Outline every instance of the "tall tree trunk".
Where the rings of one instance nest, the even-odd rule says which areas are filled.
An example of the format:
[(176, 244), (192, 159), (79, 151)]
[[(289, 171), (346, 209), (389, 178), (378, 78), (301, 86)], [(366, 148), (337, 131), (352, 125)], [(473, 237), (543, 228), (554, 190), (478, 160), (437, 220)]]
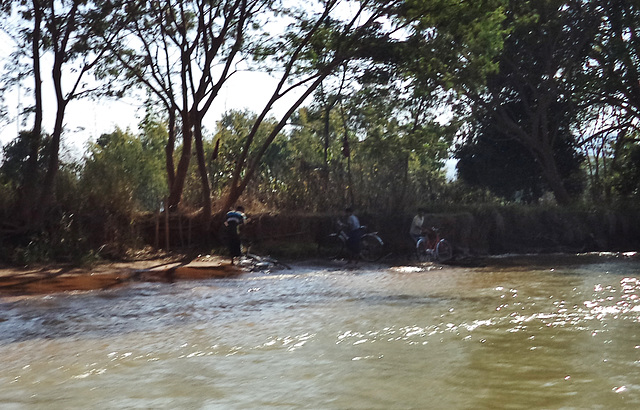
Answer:
[(402, 163), (399, 164), (399, 168), (402, 169), (402, 183), (398, 186), (396, 185), (397, 190), (395, 193), (394, 203), (393, 204), (395, 213), (404, 209), (405, 204), (405, 200), (407, 188), (409, 184), (409, 164), (410, 156), (409, 152), (406, 152), (402, 160)]
[(171, 192), (175, 181), (174, 156), (176, 136), (176, 114), (174, 108), (169, 108), (168, 111), (169, 115), (168, 134), (168, 138), (167, 143), (165, 147), (165, 164), (167, 173), (167, 177), (168, 185), (169, 192)]
[(347, 158), (347, 197), (349, 202), (349, 206), (354, 206), (355, 204), (355, 194), (354, 190), (353, 183), (351, 168), (351, 158), (350, 154)]
[(40, 64), (40, 53), (41, 33), (42, 11), (38, 0), (33, 0), (34, 16), (34, 29), (32, 42), (33, 62), (34, 88), (35, 109), (34, 114), (34, 125), (33, 129), (34, 139), (30, 147), (30, 156), (29, 161), (33, 163), (35, 169), (37, 166), (37, 159), (39, 151), (42, 132), (43, 111), (42, 90), (42, 84)]
[(40, 225), (44, 220), (44, 216), (51, 206), (54, 192), (56, 178), (59, 167), (59, 154), (61, 138), (64, 126), (65, 111), (69, 101), (65, 99), (62, 87), (62, 66), (65, 60), (65, 53), (63, 47), (62, 50), (56, 50), (54, 57), (54, 63), (52, 73), (57, 105), (56, 116), (54, 128), (49, 145), (49, 159), (38, 206), (35, 224)]
[(46, 212), (50, 209), (52, 203), (56, 179), (59, 167), (59, 154), (60, 144), (63, 127), (64, 112), (68, 101), (63, 100), (59, 100), (54, 129), (49, 145), (49, 159), (47, 168), (42, 187), (39, 204), (37, 209), (34, 224), (39, 225), (43, 223)]
[(22, 186), (19, 192), (18, 205), (20, 218), (22, 222), (28, 225), (32, 222), (35, 204), (32, 198), (37, 197), (38, 179), (38, 161), (40, 150), (42, 135), (43, 107), (42, 96), (42, 84), (40, 64), (41, 27), (43, 11), (38, 0), (33, 0), (32, 4), (33, 10), (34, 23), (32, 37), (32, 56), (34, 83), (34, 97), (35, 101), (34, 114), (34, 123), (32, 131), (27, 135), (29, 140), (29, 150), (22, 182)]
[(183, 142), (183, 146), (174, 181), (171, 187), (168, 199), (168, 210), (176, 210), (180, 203), (192, 154), (192, 148), (193, 134), (188, 114), (186, 114), (181, 116), (183, 120), (182, 130)]
[(208, 177), (204, 152), (202, 130), (201, 119), (196, 112), (194, 120), (194, 137), (196, 149), (196, 154), (202, 189), (203, 211), (202, 209), (203, 222), (207, 231), (210, 225), (212, 211), (211, 190)]
[(567, 205), (571, 203), (571, 197), (568, 192), (559, 173), (553, 153), (541, 153), (537, 156), (541, 167), (542, 174), (544, 175), (545, 179), (552, 191), (558, 204), (563, 205)]

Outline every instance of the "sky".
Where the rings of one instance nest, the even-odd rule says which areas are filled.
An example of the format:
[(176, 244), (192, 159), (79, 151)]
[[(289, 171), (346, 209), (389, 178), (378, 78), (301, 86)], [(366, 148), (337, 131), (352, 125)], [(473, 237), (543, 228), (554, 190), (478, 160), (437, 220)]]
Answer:
[[(112, 132), (116, 127), (135, 131), (140, 120), (144, 115), (144, 99), (129, 96), (119, 100), (103, 99), (99, 101), (89, 99), (75, 100), (70, 103), (66, 111), (63, 144), (80, 154), (84, 152), (87, 142), (94, 141), (104, 133)], [(265, 73), (239, 72), (230, 78), (221, 91), (220, 95), (205, 118), (205, 127), (212, 130), (223, 113), (232, 109), (248, 109), (255, 112), (261, 111), (276, 85), (276, 80)], [(31, 103), (25, 87), (21, 89), (15, 87), (6, 95), (2, 95), (9, 112), (9, 122), (3, 121), (0, 125), (0, 143), (3, 145), (15, 138), (19, 130), (31, 127), (33, 123), (29, 122), (21, 128), (18, 122), (25, 119), (18, 116), (19, 107)], [(45, 111), (43, 124), (46, 132), (52, 131), (55, 118), (56, 102), (52, 89), (48, 85), (45, 94)], [(274, 115), (285, 113), (284, 104), (291, 102), (291, 97), (275, 108)], [(43, 77), (48, 73), (43, 72)]]
[[(140, 121), (144, 114), (144, 99), (129, 96), (119, 100), (111, 100), (103, 99), (99, 101), (88, 99), (74, 100), (69, 103), (65, 117), (65, 132), (62, 138), (63, 147), (73, 156), (78, 158), (85, 154), (88, 142), (93, 142), (102, 134), (112, 132), (118, 127), (122, 129), (130, 129), (135, 132)], [(254, 112), (260, 112), (268, 100), (278, 81), (267, 73), (241, 71), (233, 75), (226, 83), (216, 101), (205, 118), (204, 125), (208, 130), (214, 130), (216, 121), (226, 112), (232, 109), (247, 109)], [(32, 127), (33, 118), (29, 118), (24, 126), (19, 123), (27, 118), (19, 115), (19, 108), (33, 103), (26, 90), (26, 82), (21, 88), (15, 87), (2, 96), (2, 103), (8, 107), (9, 119), (0, 121), (0, 145), (4, 146), (16, 137), (19, 131)], [(52, 132), (55, 118), (56, 102), (51, 84), (50, 73), (45, 64), (43, 71), (45, 109), (43, 124), (46, 133)], [(4, 65), (8, 61), (7, 57), (11, 49), (11, 40), (0, 30), (0, 64)], [(277, 105), (271, 113), (277, 117), (283, 114), (295, 99), (297, 94), (292, 94)], [(450, 160), (447, 164), (447, 173), (450, 179), (455, 175), (455, 162)]]
[[(87, 99), (72, 101), (67, 108), (65, 120), (65, 131), (62, 142), (64, 146), (73, 157), (80, 158), (86, 153), (87, 143), (96, 141), (100, 135), (114, 131), (118, 127), (122, 129), (130, 129), (135, 132), (140, 121), (144, 115), (144, 100), (131, 97), (126, 97), (120, 100), (110, 100), (94, 101)], [(265, 73), (256, 73), (242, 72), (232, 77), (223, 88), (217, 102), (212, 107), (205, 119), (204, 126), (210, 130), (214, 129), (216, 121), (227, 111), (233, 109), (246, 109), (257, 112), (262, 110), (276, 84), (276, 80)], [(12, 121), (0, 124), (0, 144), (4, 145), (14, 139), (18, 133), (17, 103), (26, 103), (26, 96), (19, 96), (15, 88), (5, 101), (8, 106)], [(44, 124), (46, 132), (52, 132), (55, 112), (55, 99), (51, 93), (46, 103), (51, 109), (46, 110)], [(288, 98), (273, 110), (275, 116), (283, 114), (294, 98)], [(455, 179), (455, 160), (447, 160), (446, 171), (449, 179)]]
[[(112, 132), (116, 127), (135, 131), (140, 120), (144, 115), (144, 99), (129, 96), (119, 100), (103, 99), (98, 102), (87, 98), (70, 102), (66, 110), (65, 121), (65, 131), (62, 142), (64, 146), (72, 150), (75, 154), (82, 155), (85, 151), (87, 142), (94, 141), (104, 133)], [(205, 118), (205, 126), (212, 131), (217, 120), (227, 111), (233, 109), (241, 110), (246, 109), (256, 112), (261, 111), (275, 88), (278, 81), (267, 73), (237, 71), (227, 82)], [(7, 106), (9, 117), (0, 121), (0, 145), (4, 145), (14, 139), (20, 130), (28, 129), (33, 126), (33, 119), (19, 115), (20, 109), (34, 103), (26, 87), (33, 87), (28, 77), (20, 87), (16, 86), (1, 96), (0, 103)], [(46, 133), (52, 132), (56, 114), (56, 101), (51, 82), (51, 65), (45, 62), (42, 67), (44, 103), (45, 107), (43, 125)], [(9, 56), (13, 45), (10, 37), (0, 29), (0, 66), (10, 63)], [(272, 114), (276, 116), (283, 114), (297, 94), (293, 94), (274, 107)], [(26, 124), (19, 125), (26, 120)]]

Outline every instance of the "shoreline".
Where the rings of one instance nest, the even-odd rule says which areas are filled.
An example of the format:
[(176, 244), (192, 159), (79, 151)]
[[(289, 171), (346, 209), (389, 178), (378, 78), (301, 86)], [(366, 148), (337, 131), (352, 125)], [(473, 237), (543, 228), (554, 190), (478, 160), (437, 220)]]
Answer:
[(42, 295), (68, 291), (82, 291), (103, 290), (122, 286), (134, 282), (164, 282), (168, 283), (179, 280), (188, 280), (227, 277), (239, 275), (244, 272), (238, 265), (231, 265), (228, 258), (216, 256), (205, 256), (189, 260), (181, 260), (175, 257), (128, 261), (98, 263), (89, 267), (68, 266), (55, 264), (30, 267), (0, 267), (0, 298), (21, 296)]
[[(169, 256), (158, 256), (139, 260), (103, 262), (87, 267), (58, 264), (42, 265), (31, 267), (20, 267), (0, 266), (0, 302), (10, 299), (67, 292), (84, 292), (111, 289), (138, 282), (172, 283), (178, 281), (198, 280), (234, 277), (251, 272), (250, 265), (237, 264), (232, 265), (228, 257), (213, 255), (193, 257), (178, 254)], [(640, 253), (635, 251), (623, 252), (553, 253), (488, 255), (458, 259), (442, 265), (456, 267), (483, 267), (488, 265), (521, 264), (530, 266), (537, 265), (552, 265), (565, 258), (576, 258), (582, 262), (601, 260), (601, 258), (620, 258), (632, 260), (640, 260)], [(415, 261), (403, 260), (404, 264), (415, 265)], [(348, 264), (344, 267), (356, 268), (358, 265), (353, 266)], [(309, 259), (305, 261), (313, 264)], [(539, 259), (544, 255), (544, 260)]]

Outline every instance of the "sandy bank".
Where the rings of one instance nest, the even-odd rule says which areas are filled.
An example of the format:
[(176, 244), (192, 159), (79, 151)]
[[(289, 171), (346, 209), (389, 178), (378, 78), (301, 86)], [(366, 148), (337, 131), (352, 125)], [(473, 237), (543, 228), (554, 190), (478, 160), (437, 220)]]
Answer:
[(236, 266), (230, 264), (229, 259), (215, 256), (206, 256), (189, 260), (184, 258), (170, 257), (122, 262), (112, 262), (100, 263), (90, 267), (76, 267), (60, 265), (29, 267), (0, 267), (0, 297), (45, 294), (66, 291), (85, 291), (114, 288), (130, 282), (171, 282), (179, 280), (200, 279), (235, 276), (241, 274), (243, 270)]

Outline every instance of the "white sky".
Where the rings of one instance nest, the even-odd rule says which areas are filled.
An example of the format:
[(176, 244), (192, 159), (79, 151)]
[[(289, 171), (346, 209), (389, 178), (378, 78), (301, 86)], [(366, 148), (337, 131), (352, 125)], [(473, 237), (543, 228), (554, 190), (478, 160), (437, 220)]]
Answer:
[[(62, 137), (63, 146), (71, 148), (78, 154), (84, 154), (87, 141), (94, 141), (103, 133), (111, 132), (116, 128), (136, 130), (139, 122), (144, 113), (144, 98), (127, 97), (120, 100), (106, 100), (94, 101), (90, 99), (75, 100), (70, 102), (65, 112), (65, 131)], [(210, 131), (214, 129), (216, 121), (227, 111), (233, 109), (247, 109), (254, 112), (261, 112), (277, 84), (277, 80), (267, 73), (240, 71), (232, 75), (223, 88), (205, 118), (204, 126)], [(0, 145), (4, 145), (15, 138), (20, 130), (30, 129), (33, 125), (33, 118), (19, 117), (20, 108), (33, 104), (32, 97), (28, 95), (26, 87), (32, 88), (33, 78), (26, 78), (21, 88), (15, 87), (6, 94), (0, 96), (0, 103), (7, 106), (9, 119), (0, 119)], [(51, 81), (51, 64), (47, 64), (45, 55), (41, 68), (43, 80), (44, 108), (43, 128), (45, 133), (52, 133), (56, 111), (56, 100)], [(4, 31), (0, 30), (0, 66), (4, 66), (9, 61), (8, 57), (14, 46), (13, 41)], [(270, 114), (277, 117), (285, 112), (302, 91), (297, 91), (281, 99), (274, 107)], [(85, 75), (85, 80), (90, 81), (91, 75)]]
[[(123, 129), (130, 128), (135, 131), (140, 120), (144, 114), (144, 100), (133, 97), (126, 97), (121, 100), (108, 100), (94, 101), (90, 99), (75, 100), (70, 103), (66, 110), (63, 144), (83, 153), (87, 142), (96, 140), (101, 134), (113, 131), (117, 126)], [(231, 77), (221, 91), (220, 95), (205, 118), (205, 125), (209, 130), (213, 130), (216, 122), (224, 112), (233, 109), (248, 109), (255, 112), (261, 111), (275, 87), (276, 80), (265, 73), (240, 72)], [(26, 89), (19, 90), (15, 87), (8, 95), (2, 97), (8, 109), (10, 122), (0, 123), (0, 143), (4, 145), (16, 137), (19, 129), (27, 129), (32, 126), (32, 117), (26, 126), (19, 127), (18, 121), (25, 118), (18, 118), (18, 105), (31, 104), (30, 96), (25, 95)], [(52, 90), (48, 87), (45, 92), (45, 108), (43, 124), (46, 132), (51, 132), (55, 118), (56, 104)], [(273, 111), (276, 115), (284, 112), (284, 104), (293, 102), (291, 98), (285, 100)], [(47, 76), (48, 72), (43, 72), (43, 77)]]
[[(96, 140), (103, 133), (112, 132), (117, 126), (122, 129), (131, 128), (134, 132), (144, 112), (144, 98), (127, 97), (121, 100), (108, 100), (94, 101), (89, 99), (75, 100), (70, 102), (65, 112), (65, 131), (62, 137), (63, 146), (70, 147), (83, 153), (87, 142)], [(214, 129), (215, 123), (224, 112), (233, 109), (247, 109), (254, 112), (261, 112), (276, 86), (277, 81), (266, 73), (246, 72), (236, 73), (229, 79), (205, 118), (204, 126), (210, 131)], [(0, 119), (0, 144), (3, 145), (15, 138), (20, 130), (30, 129), (33, 125), (33, 117), (19, 116), (20, 108), (33, 104), (33, 100), (27, 92), (27, 87), (32, 88), (33, 78), (26, 78), (20, 90), (17, 86), (7, 94), (1, 96), (9, 111), (9, 119)], [(52, 133), (56, 112), (56, 101), (51, 82), (51, 66), (44, 57), (41, 68), (43, 80), (44, 108), (43, 128), (45, 133)], [(0, 65), (5, 65), (7, 57), (14, 47), (12, 39), (0, 29)], [(277, 117), (285, 112), (303, 91), (299, 90), (279, 101), (270, 114)], [(357, 7), (355, 3), (343, 2), (335, 12), (340, 16), (349, 16), (355, 12), (351, 7)], [(85, 75), (85, 80), (90, 82), (90, 75)], [(282, 26), (283, 21), (272, 22)]]
[[(135, 131), (140, 120), (144, 114), (144, 98), (137, 98), (129, 96), (119, 100), (111, 100), (103, 99), (99, 101), (88, 99), (74, 100), (70, 102), (65, 112), (65, 131), (62, 138), (63, 145), (80, 155), (84, 153), (87, 142), (96, 140), (101, 134), (111, 132), (117, 127), (124, 129), (128, 128)], [(205, 118), (205, 127), (210, 131), (214, 129), (216, 121), (227, 111), (233, 109), (246, 109), (256, 112), (261, 112), (277, 84), (276, 79), (265, 73), (243, 71), (235, 73), (227, 82)], [(27, 87), (32, 88), (32, 78), (26, 78), (20, 88), (16, 86), (0, 97), (0, 103), (7, 106), (9, 117), (0, 120), (0, 145), (4, 145), (15, 138), (20, 130), (30, 129), (33, 125), (33, 117), (19, 116), (20, 108), (33, 104), (32, 96), (28, 94)], [(51, 66), (44, 60), (42, 68), (44, 103), (44, 111), (43, 126), (46, 133), (52, 133), (56, 111), (56, 101), (51, 82)], [(8, 57), (13, 47), (12, 39), (0, 29), (0, 69), (10, 61)], [(296, 92), (287, 98), (283, 98), (271, 113), (276, 116), (282, 114), (294, 100)]]
[[(65, 130), (62, 141), (63, 146), (69, 149), (74, 156), (82, 156), (85, 152), (87, 142), (96, 140), (101, 134), (111, 132), (116, 128), (136, 130), (139, 122), (144, 113), (144, 99), (137, 99), (133, 97), (126, 97), (121, 100), (108, 100), (94, 101), (90, 99), (75, 100), (70, 102), (66, 110), (65, 121)], [(254, 112), (260, 112), (275, 88), (277, 81), (267, 73), (251, 72), (238, 72), (229, 79), (205, 118), (204, 126), (210, 131), (214, 129), (216, 121), (227, 111), (233, 109), (247, 109)], [(0, 145), (4, 145), (15, 138), (20, 130), (30, 129), (33, 119), (28, 117), (26, 125), (19, 125), (19, 121), (24, 122), (25, 118), (18, 115), (19, 107), (33, 103), (25, 88), (32, 85), (25, 83), (20, 90), (17, 86), (1, 97), (1, 103), (7, 106), (9, 119), (0, 119)], [(43, 64), (42, 71), (45, 90), (45, 106), (43, 124), (44, 132), (52, 133), (56, 110), (56, 101), (52, 90), (50, 66)], [(12, 41), (4, 32), (0, 31), (0, 65), (4, 66), (8, 62), (7, 58), (12, 48)], [(300, 92), (297, 92), (279, 102), (271, 113), (277, 117), (284, 113)], [(453, 175), (452, 164), (447, 164), (448, 174)], [(30, 77), (24, 81), (33, 81)]]

